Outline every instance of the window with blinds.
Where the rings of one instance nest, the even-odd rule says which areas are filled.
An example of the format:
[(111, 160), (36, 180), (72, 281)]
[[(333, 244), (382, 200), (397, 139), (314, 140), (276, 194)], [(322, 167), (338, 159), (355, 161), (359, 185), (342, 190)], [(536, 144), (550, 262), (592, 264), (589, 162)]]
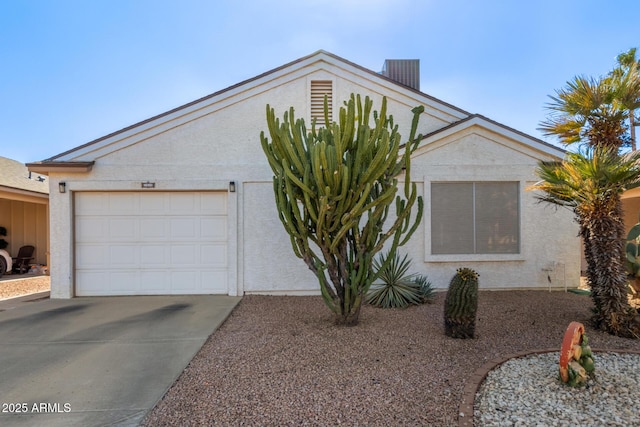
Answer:
[(431, 183), (431, 254), (517, 254), (520, 250), (519, 214), (519, 182), (448, 182), (448, 183)]
[(316, 120), (316, 126), (326, 126), (324, 114), (324, 103), (325, 95), (327, 98), (328, 106), (329, 120), (332, 121), (332, 80), (318, 80), (314, 81), (311, 81), (311, 121)]

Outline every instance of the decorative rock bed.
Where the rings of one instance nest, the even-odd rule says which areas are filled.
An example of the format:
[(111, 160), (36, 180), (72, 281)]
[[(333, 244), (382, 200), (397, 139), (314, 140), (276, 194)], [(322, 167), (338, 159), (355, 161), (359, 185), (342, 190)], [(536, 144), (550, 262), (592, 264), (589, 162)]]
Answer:
[(476, 391), (470, 398), (475, 401), (472, 424), (470, 413), (465, 414), (464, 401), (459, 416), (459, 426), (539, 426), (592, 425), (623, 426), (638, 425), (640, 414), (637, 406), (640, 399), (640, 354), (635, 352), (595, 350), (596, 368), (595, 377), (589, 380), (585, 386), (577, 388), (568, 387), (560, 381), (558, 370), (559, 351), (538, 352), (509, 359), (489, 370), (483, 366), (479, 375), (487, 375), (478, 387), (472, 384), (467, 387), (467, 393)]

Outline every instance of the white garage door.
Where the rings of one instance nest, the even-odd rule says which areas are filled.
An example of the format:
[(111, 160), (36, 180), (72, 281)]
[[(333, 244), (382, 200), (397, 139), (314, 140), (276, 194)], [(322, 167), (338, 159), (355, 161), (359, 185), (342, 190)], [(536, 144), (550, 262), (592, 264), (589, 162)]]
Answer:
[(76, 296), (117, 295), (190, 294), (227, 294), (228, 269), (227, 258), (227, 192), (88, 192), (75, 194), (75, 246)]

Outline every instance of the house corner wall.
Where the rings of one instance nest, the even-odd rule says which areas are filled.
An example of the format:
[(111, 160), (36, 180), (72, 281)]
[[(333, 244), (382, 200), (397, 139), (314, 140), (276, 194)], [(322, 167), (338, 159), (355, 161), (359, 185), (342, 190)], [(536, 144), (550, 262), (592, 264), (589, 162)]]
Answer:
[(73, 286), (74, 281), (73, 266), (73, 194), (68, 185), (66, 193), (59, 193), (58, 188), (59, 182), (64, 181), (65, 177), (50, 176), (50, 202), (49, 206), (50, 214), (49, 218), (50, 222), (49, 228), (50, 232), (50, 264), (49, 268), (51, 285), (50, 297), (56, 299), (68, 299), (74, 297)]

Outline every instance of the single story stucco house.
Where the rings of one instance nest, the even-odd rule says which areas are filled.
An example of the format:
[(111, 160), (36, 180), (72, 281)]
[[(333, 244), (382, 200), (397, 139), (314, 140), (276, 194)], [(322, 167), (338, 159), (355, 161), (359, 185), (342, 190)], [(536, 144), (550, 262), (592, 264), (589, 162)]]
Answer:
[(571, 212), (541, 205), (526, 188), (537, 180), (534, 170), (539, 160), (560, 160), (564, 150), (482, 116), (468, 112), (419, 91), (417, 60), (387, 60), (381, 73), (373, 71), (321, 50), (265, 73), (40, 162), (27, 164), (30, 170), (49, 175), (51, 234), (51, 297), (56, 298), (95, 295), (176, 294), (319, 294), (318, 283), (303, 261), (296, 258), (275, 209), (271, 171), (260, 146), (259, 133), (267, 129), (265, 107), (269, 103), (280, 117), (290, 106), (309, 123), (313, 117), (319, 117), (323, 98), (328, 95), (334, 116), (351, 93), (371, 96), (377, 109), (384, 95), (402, 135), (408, 136), (413, 106), (425, 105), (418, 129), (425, 136), (412, 159), (412, 176), (425, 200), (424, 218), (410, 242), (400, 250), (411, 256), (414, 272), (426, 273), (435, 287), (446, 288), (456, 269), (463, 266), (478, 270), (482, 289), (564, 288), (578, 286), (580, 273), (580, 243)]

